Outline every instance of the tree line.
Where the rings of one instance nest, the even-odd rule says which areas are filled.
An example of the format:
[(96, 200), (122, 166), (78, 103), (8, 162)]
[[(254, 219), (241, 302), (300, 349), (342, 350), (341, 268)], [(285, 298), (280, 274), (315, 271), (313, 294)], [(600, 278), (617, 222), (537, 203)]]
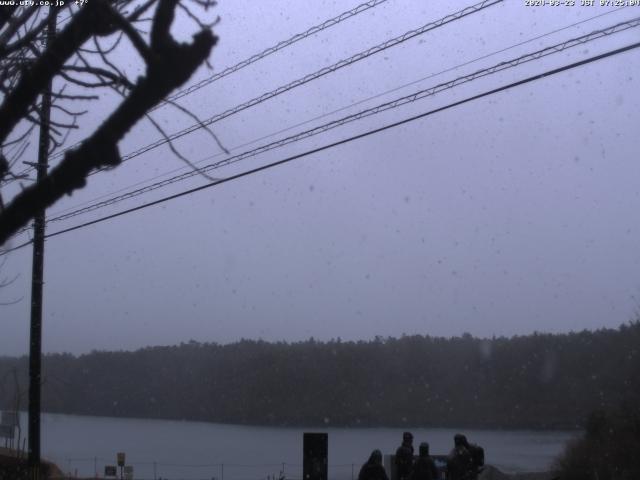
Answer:
[[(312, 339), (295, 343), (246, 340), (224, 345), (191, 341), (174, 346), (147, 347), (136, 351), (95, 351), (85, 355), (48, 354), (43, 357), (42, 409), (49, 412), (90, 415), (199, 420), (224, 423), (287, 426), (379, 426), (567, 429), (581, 427), (592, 411), (613, 409), (625, 404), (640, 404), (640, 320), (614, 329), (482, 339), (466, 335), (450, 338), (415, 335), (355, 342), (336, 340), (322, 342)], [(0, 357), (0, 403), (5, 409), (15, 405), (15, 388), (26, 390), (28, 358)], [(11, 381), (7, 372), (17, 370), (19, 382)], [(22, 395), (22, 408), (26, 407), (26, 395)]]

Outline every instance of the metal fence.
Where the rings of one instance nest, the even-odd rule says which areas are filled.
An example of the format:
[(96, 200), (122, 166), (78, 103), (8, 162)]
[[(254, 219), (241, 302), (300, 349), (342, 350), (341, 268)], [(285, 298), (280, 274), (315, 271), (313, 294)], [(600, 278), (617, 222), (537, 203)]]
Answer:
[[(256, 464), (210, 463), (195, 464), (181, 463), (170, 463), (158, 461), (128, 462), (127, 466), (133, 467), (133, 473), (128, 477), (137, 480), (302, 480), (302, 464), (294, 464), (285, 462)], [(117, 476), (105, 476), (105, 466), (111, 466), (115, 465), (114, 459), (107, 459), (99, 457), (91, 458), (67, 458), (65, 464), (57, 465), (65, 471), (63, 477), (56, 477), (56, 480), (89, 479), (127, 479), (124, 468), (117, 467)], [(360, 466), (354, 463), (348, 464), (328, 464), (328, 477), (332, 480), (354, 480), (357, 476)]]

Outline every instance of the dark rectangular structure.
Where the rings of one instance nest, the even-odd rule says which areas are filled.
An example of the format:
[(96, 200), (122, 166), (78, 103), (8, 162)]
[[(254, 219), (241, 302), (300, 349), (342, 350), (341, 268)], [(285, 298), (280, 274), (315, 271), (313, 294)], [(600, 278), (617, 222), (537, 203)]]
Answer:
[(328, 476), (328, 433), (311, 433), (305, 432), (303, 435), (303, 480), (327, 480)]

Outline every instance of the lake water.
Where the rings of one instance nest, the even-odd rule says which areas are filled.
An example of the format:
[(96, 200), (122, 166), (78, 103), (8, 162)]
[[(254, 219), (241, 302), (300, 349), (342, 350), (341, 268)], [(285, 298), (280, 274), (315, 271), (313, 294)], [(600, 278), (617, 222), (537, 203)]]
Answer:
[[(175, 479), (258, 480), (279, 474), (282, 469), (286, 477), (293, 480), (302, 478), (302, 436), (304, 431), (327, 432), (329, 440), (329, 479), (351, 480), (353, 474), (356, 479), (360, 467), (375, 447), (385, 454), (393, 453), (400, 443), (403, 429), (393, 428), (272, 428), (217, 424), (197, 422), (97, 417), (51, 414), (44, 414), (42, 420), (42, 455), (60, 466), (64, 471), (86, 476), (94, 475), (96, 471), (102, 477), (105, 465), (116, 465), (116, 452), (125, 452), (127, 464), (134, 466), (134, 479)], [(480, 444), (485, 448), (486, 463), (511, 472), (544, 470), (562, 450), (566, 441), (576, 435), (576, 432), (505, 431), (488, 430), (462, 430), (471, 442)], [(432, 454), (445, 454), (452, 448), (454, 434), (459, 430), (409, 428), (414, 435), (414, 447), (424, 440), (430, 442)], [(27, 432), (27, 415), (21, 414), (22, 431)]]

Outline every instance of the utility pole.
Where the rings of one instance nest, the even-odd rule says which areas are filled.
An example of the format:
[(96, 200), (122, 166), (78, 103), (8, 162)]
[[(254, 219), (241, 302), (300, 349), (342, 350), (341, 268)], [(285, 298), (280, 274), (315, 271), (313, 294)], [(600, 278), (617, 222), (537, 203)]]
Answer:
[[(43, 208), (34, 216), (34, 228), (32, 274), (31, 308), (30, 329), (29, 384), (28, 451), (28, 462), (31, 480), (40, 480), (40, 424), (41, 402), (41, 356), (43, 279), (44, 257), (45, 213)], [(41, 181), (47, 175), (48, 161), (49, 137), (52, 83), (51, 80), (43, 92), (41, 99), (41, 106), (37, 173), (37, 181)], [(50, 6), (46, 37), (44, 44), (45, 48), (49, 45), (55, 34), (57, 17), (55, 7)]]

